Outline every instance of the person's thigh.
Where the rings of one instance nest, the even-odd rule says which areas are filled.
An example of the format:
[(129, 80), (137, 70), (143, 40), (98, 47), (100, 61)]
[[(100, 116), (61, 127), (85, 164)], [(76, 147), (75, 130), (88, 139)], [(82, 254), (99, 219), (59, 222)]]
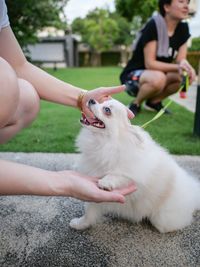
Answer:
[(37, 115), (39, 111), (40, 107), (40, 100), (38, 95), (36, 91), (32, 85), (28, 82), (27, 81), (22, 79), (18, 79), (18, 84), (20, 92), (20, 98), (19, 96), (18, 106), (14, 115), (10, 121), (9, 123), (12, 124), (18, 123), (21, 128), (25, 127), (33, 121)]
[(14, 115), (17, 109), (19, 103), (20, 91), (18, 84), (18, 81), (15, 73), (8, 63), (4, 60), (5, 59), (0, 58), (0, 110), (1, 108), (0, 117), (0, 128), (4, 127), (11, 119)]
[(0, 105), (1, 109), (0, 116), (0, 128), (4, 127), (4, 126), (17, 123), (19, 121), (22, 126), (25, 126), (35, 118), (39, 110), (40, 104), (40, 100), (38, 95), (36, 91), (32, 85), (28, 82), (22, 79), (17, 78), (15, 73), (8, 63), (4, 60), (0, 58)]
[(40, 105), (40, 100), (38, 95), (36, 91), (32, 85), (28, 82), (22, 79), (18, 79), (15, 74), (15, 73), (6, 61), (0, 59), (0, 106), (1, 110), (0, 115), (0, 142), (1, 144), (6, 142), (16, 135), (21, 129), (29, 125), (36, 117), (39, 111)]
[(164, 88), (166, 84), (166, 74), (160, 71), (154, 70), (146, 70), (141, 74), (140, 79), (139, 81), (141, 86), (142, 85), (145, 83), (147, 83), (151, 86), (155, 88), (160, 89)]

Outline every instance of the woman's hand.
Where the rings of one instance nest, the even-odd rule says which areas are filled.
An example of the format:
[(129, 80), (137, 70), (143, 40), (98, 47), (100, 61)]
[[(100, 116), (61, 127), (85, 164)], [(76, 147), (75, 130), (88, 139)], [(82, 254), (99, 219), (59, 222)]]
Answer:
[[(82, 109), (83, 113), (88, 117), (86, 118), (93, 118), (93, 115), (89, 108), (88, 109), (87, 103), (90, 99), (94, 99), (98, 102), (100, 103), (111, 98), (111, 95), (118, 93), (119, 93), (125, 90), (125, 86), (123, 85), (119, 86), (113, 87), (101, 87), (87, 92), (82, 99)], [(127, 108), (128, 118), (130, 119), (134, 118), (134, 114)]]
[(194, 80), (195, 80), (196, 76), (195, 70), (193, 68), (186, 59), (184, 59), (180, 61), (179, 66), (179, 71), (181, 75), (182, 75), (184, 71), (186, 71), (189, 77), (189, 82), (191, 85)]
[(129, 194), (135, 191), (136, 187), (133, 182), (130, 181), (130, 185), (124, 187), (117, 190), (110, 191), (106, 191), (99, 189), (98, 184), (98, 178), (90, 177), (71, 170), (59, 171), (51, 171), (38, 168), (35, 167), (8, 161), (0, 160), (0, 195), (28, 195), (51, 196), (59, 196), (72, 197), (87, 201), (100, 202), (116, 202), (125, 203), (125, 195)]
[[(122, 188), (116, 189), (112, 191), (107, 191), (103, 190), (98, 187), (98, 182), (99, 178), (83, 175), (74, 171), (60, 171), (56, 174), (58, 174), (63, 182), (67, 184), (67, 195), (72, 197), (86, 201), (99, 202), (115, 202), (124, 203), (125, 201), (125, 195), (129, 194), (135, 191), (136, 191), (136, 187), (134, 183), (130, 181), (130, 184), (125, 186)], [(64, 187), (63, 185), (62, 190)]]

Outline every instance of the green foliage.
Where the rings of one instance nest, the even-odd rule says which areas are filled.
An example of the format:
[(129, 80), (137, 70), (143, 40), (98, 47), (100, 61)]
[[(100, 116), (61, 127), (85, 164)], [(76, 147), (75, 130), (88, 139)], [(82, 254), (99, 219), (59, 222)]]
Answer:
[(200, 51), (200, 37), (195, 37), (197, 38), (193, 38), (192, 41), (192, 45), (189, 49), (189, 51)]
[(143, 23), (152, 15), (153, 11), (157, 10), (157, 0), (150, 0), (146, 1), (140, 0), (115, 0), (115, 4), (117, 12), (130, 21), (132, 21), (133, 17), (136, 16), (140, 16), (142, 20), (142, 24)]
[(124, 45), (126, 46), (131, 44), (133, 37), (131, 34), (131, 25), (126, 18), (123, 18), (122, 16), (115, 12), (112, 13), (105, 9), (96, 8), (87, 15), (85, 19), (78, 18), (73, 21), (72, 26), (72, 31), (81, 35), (82, 37), (82, 42), (89, 45), (92, 53), (88, 53), (86, 58), (82, 57), (81, 59), (82, 65), (90, 65), (97, 66), (102, 65), (100, 53), (109, 51), (114, 45)]
[(189, 51), (187, 55), (187, 58), (190, 63), (194, 68), (197, 74), (198, 74), (199, 69), (200, 65), (199, 66), (200, 58), (200, 37), (197, 37), (192, 39), (192, 43), (191, 47), (189, 47), (188, 51)]
[(200, 66), (199, 67), (200, 61), (200, 51), (191, 51), (187, 53), (187, 59), (191, 65), (192, 65), (196, 72), (197, 75), (198, 73), (198, 71), (200, 70), (198, 70)]
[[(39, 152), (75, 152), (75, 139), (80, 129), (80, 125), (79, 121), (80, 117), (80, 113), (78, 110), (68, 107), (51, 103), (42, 102), (41, 110), (38, 118), (32, 125), (22, 131), (8, 143), (0, 146), (0, 151)], [(166, 148), (172, 153), (177, 154), (200, 155), (200, 139), (193, 136), (194, 115), (190, 112), (176, 104), (173, 102), (170, 108), (174, 114), (170, 116), (162, 116), (156, 121), (149, 125), (146, 129), (156, 141)], [(88, 90), (102, 86), (111, 86), (119, 84), (119, 75), (122, 69), (117, 67), (107, 68), (74, 68), (60, 69), (57, 71), (49, 70), (49, 72), (58, 78), (82, 88), (88, 89)], [(132, 120), (132, 123), (136, 125), (142, 125), (153, 117), (154, 113), (143, 110), (137, 117)], [(133, 99), (123, 92), (114, 96), (114, 97), (122, 102), (126, 105)]]
[(116, 21), (117, 22), (118, 32), (119, 33), (117, 38), (115, 39), (114, 43), (117, 45), (130, 45), (132, 43), (132, 39), (133, 39), (131, 35), (131, 25), (127, 19), (123, 17), (119, 14), (116, 12), (112, 13), (110, 13), (110, 17)]
[(96, 9), (92, 11), (88, 14), (86, 18), (82, 19), (78, 18), (73, 21), (72, 26), (72, 31), (75, 33), (79, 33), (82, 37), (82, 41), (89, 44), (92, 50), (96, 52), (96, 53), (100, 53), (104, 51), (108, 51), (114, 44), (119, 35), (119, 31), (118, 26), (116, 21), (109, 16), (109, 11), (107, 10), (96, 8)]
[(101, 65), (101, 56), (100, 56), (102, 52), (109, 51), (119, 39), (120, 33), (119, 27), (117, 21), (111, 16), (109, 10), (97, 8), (90, 12), (89, 12), (86, 18), (82, 19), (78, 18), (73, 21), (72, 26), (72, 31), (81, 35), (82, 37), (82, 43), (86, 43), (90, 46), (92, 54), (91, 55), (91, 65), (97, 66)]
[(83, 38), (85, 34), (85, 29), (84, 20), (85, 19), (81, 18), (78, 17), (74, 19), (71, 25), (72, 31), (74, 33), (80, 34), (82, 38)]
[(56, 28), (61, 28), (66, 29), (66, 24), (62, 21), (61, 17), (62, 15), (64, 19), (64, 15), (63, 8), (69, 0), (44, 0), (40, 1), (28, 0), (7, 0), (6, 2), (7, 4), (9, 17), (11, 26), (21, 46), (24, 47), (29, 44), (36, 42), (37, 38), (37, 31), (45, 27), (52, 26)]

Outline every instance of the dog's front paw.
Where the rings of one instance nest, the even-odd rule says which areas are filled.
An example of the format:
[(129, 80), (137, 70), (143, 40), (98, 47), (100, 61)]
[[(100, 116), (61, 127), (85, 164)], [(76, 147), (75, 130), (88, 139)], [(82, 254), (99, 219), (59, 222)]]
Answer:
[(78, 230), (83, 230), (89, 227), (89, 225), (84, 221), (83, 217), (79, 217), (81, 218), (75, 218), (71, 220), (69, 226), (70, 224), (70, 227), (75, 229)]
[(128, 185), (129, 182), (130, 184), (130, 181), (122, 175), (107, 174), (107, 175), (103, 177), (103, 178), (98, 181), (98, 184), (99, 188), (111, 191), (111, 190), (115, 190), (113, 189), (119, 188), (123, 186)]
[(100, 179), (98, 182), (99, 189), (100, 188), (105, 190), (109, 190), (110, 191), (114, 189), (115, 188), (115, 184), (113, 183), (112, 179), (108, 179), (106, 176), (106, 178)]

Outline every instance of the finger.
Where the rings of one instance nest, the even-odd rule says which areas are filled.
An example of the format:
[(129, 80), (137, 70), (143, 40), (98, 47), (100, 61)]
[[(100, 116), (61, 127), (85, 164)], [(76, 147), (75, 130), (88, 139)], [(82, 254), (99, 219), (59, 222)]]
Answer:
[(89, 108), (85, 106), (83, 109), (83, 112), (89, 120), (89, 118), (93, 119), (96, 117), (94, 115)]
[(196, 73), (194, 69), (192, 67), (192, 72), (191, 70), (193, 78), (197, 77), (196, 76)]
[(101, 191), (101, 195), (100, 193), (96, 202), (118, 202), (123, 204), (124, 202), (125, 204), (125, 197), (121, 194), (117, 192), (115, 192), (105, 191), (100, 189)]
[(112, 198), (113, 201), (111, 202), (117, 202), (123, 204), (125, 203), (125, 197), (122, 195), (117, 193), (113, 193), (113, 200)]
[(122, 92), (125, 90), (125, 85), (121, 85), (119, 86), (111, 87), (107, 87), (102, 89), (103, 93), (107, 96)]
[(126, 195), (127, 195), (136, 191), (137, 189), (136, 185), (133, 183), (132, 183), (127, 186), (126, 187), (114, 190), (113, 192), (116, 192), (121, 194), (125, 196)]
[(125, 203), (125, 196), (132, 193), (136, 191), (137, 189), (134, 183), (132, 183), (130, 184), (124, 188), (118, 189), (111, 191), (105, 191), (101, 189), (101, 195), (99, 195), (99, 201), (102, 202), (102, 201), (107, 202), (114, 202)]
[(129, 119), (133, 119), (135, 116), (133, 112), (129, 109), (127, 109), (128, 117)]
[(109, 95), (104, 95), (100, 98), (99, 99), (99, 103), (103, 103), (105, 101), (110, 100), (113, 98)]

